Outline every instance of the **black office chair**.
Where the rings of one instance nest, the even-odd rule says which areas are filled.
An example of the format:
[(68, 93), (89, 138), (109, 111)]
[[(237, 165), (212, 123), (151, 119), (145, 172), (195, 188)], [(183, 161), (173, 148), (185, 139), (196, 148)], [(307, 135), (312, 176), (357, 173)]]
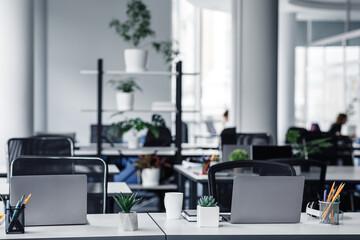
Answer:
[(226, 128), (221, 132), (220, 137), (221, 145), (231, 145), (236, 144), (236, 128)]
[(147, 131), (147, 136), (146, 134), (144, 145), (142, 146), (170, 146), (172, 142), (172, 138), (170, 130), (166, 127), (156, 127), (159, 133), (159, 137), (158, 135), (157, 139), (151, 131)]
[(9, 176), (9, 172), (10, 166), (13, 161), (20, 156), (74, 156), (74, 145), (71, 139), (66, 137), (31, 137), (29, 138), (12, 138), (7, 141), (7, 149), (6, 149), (8, 165), (7, 166), (7, 176)]
[(231, 204), (233, 185), (233, 177), (219, 175), (220, 172), (225, 172), (229, 175), (235, 175), (233, 170), (241, 168), (245, 168), (250, 173), (257, 172), (259, 176), (295, 176), (296, 173), (293, 167), (287, 164), (266, 161), (248, 160), (240, 160), (238, 161), (233, 161), (221, 163), (214, 165), (210, 168), (208, 172), (208, 176), (209, 194), (213, 196), (217, 201), (221, 211), (225, 211), (227, 212), (231, 210)]
[(322, 197), (323, 192), (325, 183), (326, 170), (327, 166), (325, 162), (317, 160), (309, 159), (301, 159), (291, 158), (285, 159), (269, 159), (269, 161), (283, 163), (288, 164), (294, 167), (299, 167), (298, 175), (305, 177), (305, 184), (304, 188), (303, 201), (302, 210), (305, 211), (307, 203), (314, 201), (318, 201), (318, 196)]
[(31, 156), (27, 156), (25, 157), (19, 157), (12, 162), (10, 169), (10, 176), (39, 175), (61, 175), (84, 174), (87, 176), (87, 194), (88, 192), (87, 201), (87, 213), (105, 213), (106, 207), (107, 181), (107, 168), (105, 162), (101, 158), (78, 157), (53, 157)]
[(272, 136), (268, 133), (239, 133), (237, 134), (236, 135), (236, 144), (241, 145), (271, 145), (273, 144), (273, 140)]

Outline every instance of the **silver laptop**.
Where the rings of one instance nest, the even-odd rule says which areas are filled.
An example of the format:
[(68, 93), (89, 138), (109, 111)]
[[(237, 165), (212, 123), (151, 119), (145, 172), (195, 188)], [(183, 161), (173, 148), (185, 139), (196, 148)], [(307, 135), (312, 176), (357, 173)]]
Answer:
[(53, 225), (76, 224), (83, 224), (87, 223), (86, 217), (87, 211), (87, 175), (33, 175), (31, 176), (14, 176), (10, 178), (10, 202), (12, 206), (15, 206), (22, 195), (26, 195), (32, 194), (30, 199), (27, 204), (25, 210), (25, 226), (38, 225)]
[(305, 177), (301, 176), (238, 176), (234, 178), (231, 212), (231, 223), (296, 223), (300, 221), (302, 203)]
[(235, 150), (240, 149), (244, 150), (248, 153), (249, 157), (249, 159), (252, 159), (252, 146), (250, 145), (244, 145), (228, 144), (224, 144), (222, 147), (222, 152), (221, 160), (222, 162), (226, 162), (230, 160), (230, 154)]

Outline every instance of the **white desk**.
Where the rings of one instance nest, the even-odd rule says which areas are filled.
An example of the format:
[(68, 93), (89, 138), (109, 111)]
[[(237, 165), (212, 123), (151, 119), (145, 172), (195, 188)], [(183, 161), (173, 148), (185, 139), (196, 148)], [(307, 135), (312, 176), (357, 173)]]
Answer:
[[(108, 196), (112, 196), (116, 193), (123, 192), (121, 193), (127, 194), (131, 194), (132, 192), (128, 185), (124, 182), (108, 182)], [(0, 194), (5, 195), (9, 195), (9, 183), (6, 182), (1, 179), (0, 182)]]
[(139, 228), (137, 231), (127, 232), (120, 232), (117, 227), (118, 221), (118, 214), (92, 214), (87, 216), (88, 224), (84, 225), (50, 226), (28, 227), (25, 228), (25, 234), (5, 234), (4, 223), (0, 227), (0, 239), (63, 239), (72, 240), (89, 239), (93, 240), (98, 239), (126, 239), (135, 240), (139, 239), (144, 240), (164, 240), (165, 238), (164, 234), (150, 217), (145, 213), (138, 213)]
[(314, 218), (306, 216), (306, 214), (302, 214), (300, 223), (292, 224), (231, 224), (227, 222), (221, 222), (219, 228), (198, 228), (195, 222), (188, 222), (184, 219), (176, 220), (166, 220), (166, 215), (163, 213), (148, 213), (165, 233), (167, 237), (167, 240), (181, 240), (185, 239), (190, 240), (194, 239), (205, 240), (219, 239), (223, 240), (232, 239), (250, 240), (259, 239), (279, 239), (283, 240), (292, 239), (322, 239), (326, 240), (333, 239), (360, 239), (360, 213), (345, 213), (344, 219), (339, 225), (335, 226), (320, 224), (318, 220)]

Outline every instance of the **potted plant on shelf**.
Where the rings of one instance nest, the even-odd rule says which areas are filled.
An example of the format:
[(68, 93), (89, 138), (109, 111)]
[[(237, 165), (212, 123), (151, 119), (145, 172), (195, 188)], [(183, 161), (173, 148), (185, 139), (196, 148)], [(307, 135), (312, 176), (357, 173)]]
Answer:
[[(247, 160), (249, 159), (249, 157), (248, 153), (244, 150), (240, 149), (236, 149), (229, 155), (230, 161)], [(243, 168), (234, 168), (234, 175), (241, 173), (243, 170)]]
[(125, 49), (124, 55), (125, 59), (125, 66), (127, 72), (139, 72), (146, 71), (147, 55), (147, 50), (137, 48), (141, 41), (146, 38), (155, 35), (154, 31), (150, 27), (151, 14), (146, 5), (140, 0), (130, 0), (127, 4), (127, 11), (126, 9), (127, 20), (123, 22), (117, 19), (113, 19), (109, 24), (109, 28), (114, 28), (116, 33), (123, 38), (125, 42), (131, 42), (135, 48)]
[(215, 199), (213, 196), (203, 196), (199, 199), (197, 209), (197, 226), (200, 227), (218, 227), (219, 225), (219, 208)]
[(174, 47), (174, 45), (178, 45), (179, 44), (175, 41), (162, 41), (158, 42), (152, 42), (152, 45), (156, 51), (157, 52), (162, 54), (166, 64), (168, 65), (168, 70), (171, 71), (172, 67), (172, 63), (175, 59), (180, 53), (178, 47)]
[(149, 130), (153, 133), (156, 138), (160, 135), (157, 129), (153, 124), (146, 122), (139, 118), (134, 118), (136, 119), (130, 119), (123, 121), (111, 124), (109, 128), (108, 133), (112, 136), (116, 136), (120, 139), (126, 132), (131, 131), (132, 135), (131, 133), (128, 140), (128, 148), (133, 149), (138, 148), (139, 144), (139, 138), (138, 133), (142, 130), (147, 128)]
[(139, 156), (139, 161), (133, 164), (135, 165), (140, 172), (141, 174), (142, 185), (145, 186), (155, 186), (159, 185), (161, 173), (161, 166), (170, 167), (172, 166), (168, 163), (166, 163), (167, 158), (165, 157), (160, 158), (159, 156), (155, 155), (147, 155), (143, 156)]
[(120, 111), (124, 111), (133, 110), (134, 100), (134, 90), (138, 90), (142, 91), (141, 87), (135, 82), (135, 78), (131, 77), (121, 80), (109, 80), (109, 83), (116, 88), (117, 92), (116, 95), (116, 99), (117, 109)]
[(141, 200), (141, 198), (137, 199), (136, 197), (136, 193), (131, 195), (132, 196), (126, 196), (121, 193), (117, 194), (113, 197), (115, 201), (120, 207), (123, 211), (124, 212), (119, 212), (119, 220), (120, 218), (119, 225), (119, 229), (123, 231), (134, 231), (138, 229), (138, 223), (137, 214), (135, 211), (131, 211), (131, 209), (134, 205), (138, 204)]

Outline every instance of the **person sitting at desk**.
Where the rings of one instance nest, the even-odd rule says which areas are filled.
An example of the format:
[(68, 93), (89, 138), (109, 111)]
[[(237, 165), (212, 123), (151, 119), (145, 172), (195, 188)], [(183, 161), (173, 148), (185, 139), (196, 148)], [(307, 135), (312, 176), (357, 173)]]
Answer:
[(338, 136), (341, 135), (341, 129), (342, 125), (346, 123), (347, 119), (347, 115), (343, 113), (342, 113), (338, 114), (338, 115), (335, 123), (331, 125), (329, 132), (330, 133), (334, 134)]

